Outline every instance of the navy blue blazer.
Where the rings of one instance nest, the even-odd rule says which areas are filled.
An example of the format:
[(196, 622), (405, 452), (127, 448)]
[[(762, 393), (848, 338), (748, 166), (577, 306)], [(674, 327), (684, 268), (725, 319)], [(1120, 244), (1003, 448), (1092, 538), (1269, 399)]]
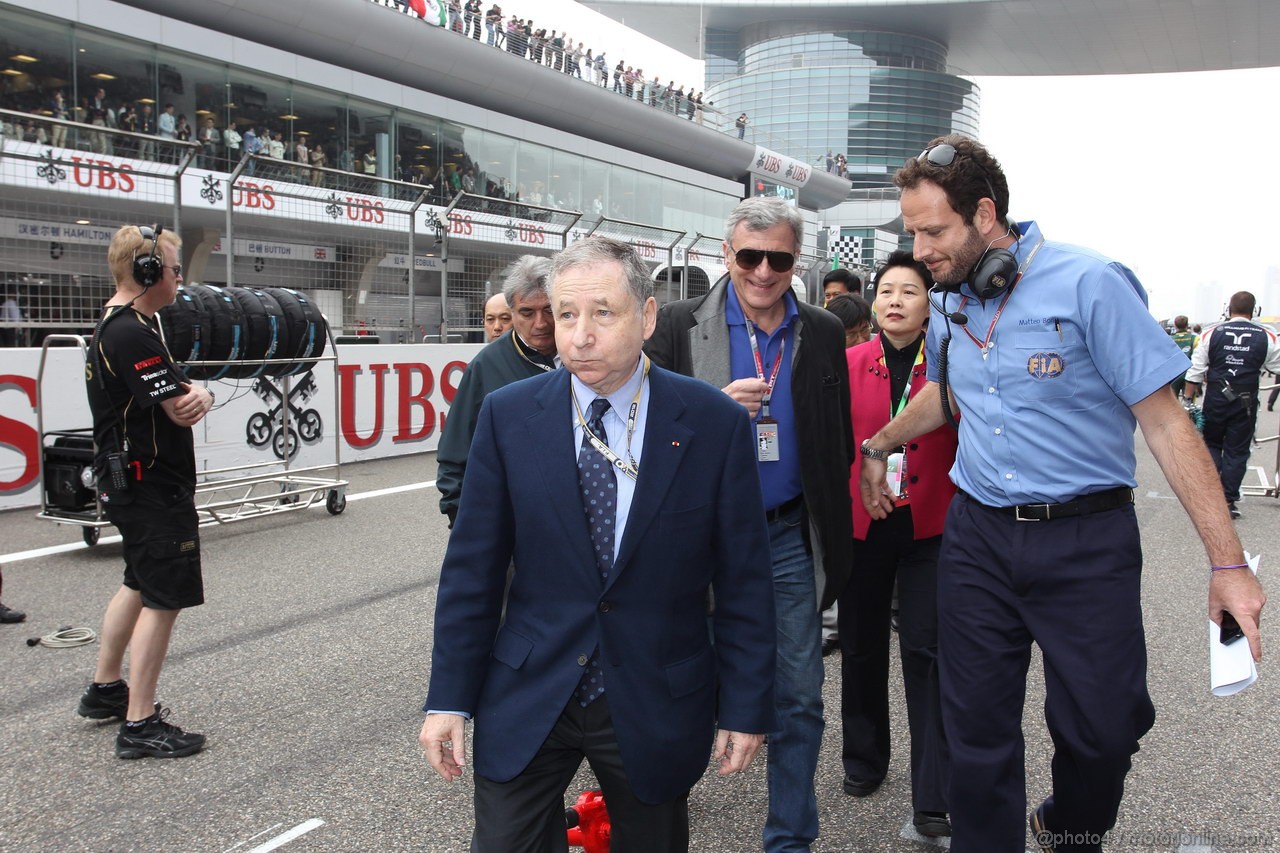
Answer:
[[(522, 773), (559, 718), (581, 677), (585, 661), (597, 645), (621, 756), (636, 796), (648, 803), (664, 802), (686, 793), (707, 768), (715, 728), (766, 734), (776, 727), (773, 696), (776, 632), (769, 544), (750, 428), (745, 409), (708, 384), (654, 367), (649, 374), (650, 396), (641, 471), (617, 559), (607, 584), (599, 577), (578, 484), (568, 372), (558, 371), (518, 382), (490, 393), (482, 405), (466, 468), (461, 505), (441, 570), (427, 708), (468, 712), (474, 717), (472, 763), (476, 773), (500, 783)], [(714, 590), (714, 646), (707, 628), (708, 589)], [(503, 591), (512, 558), (515, 566), (503, 619)]]

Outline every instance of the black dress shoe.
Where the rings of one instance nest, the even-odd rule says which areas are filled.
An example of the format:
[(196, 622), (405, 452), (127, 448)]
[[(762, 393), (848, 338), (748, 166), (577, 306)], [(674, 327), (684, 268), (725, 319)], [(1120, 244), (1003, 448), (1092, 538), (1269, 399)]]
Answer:
[(843, 787), (846, 794), (851, 796), (860, 797), (866, 797), (871, 795), (881, 786), (883, 779), (876, 780), (872, 781), (859, 779), (852, 776), (846, 775), (843, 782)]
[(933, 838), (951, 836), (951, 826), (947, 814), (943, 812), (916, 811), (913, 816), (913, 825), (917, 833), (923, 836)]
[(26, 613), (15, 610), (0, 604), (0, 623), (18, 623), (23, 622), (26, 618)]

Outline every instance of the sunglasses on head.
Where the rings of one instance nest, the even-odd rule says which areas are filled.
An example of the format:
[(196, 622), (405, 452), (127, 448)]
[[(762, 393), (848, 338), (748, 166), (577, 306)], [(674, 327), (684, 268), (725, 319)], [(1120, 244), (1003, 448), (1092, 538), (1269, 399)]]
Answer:
[(730, 246), (734, 254), (734, 260), (737, 266), (744, 270), (752, 270), (758, 267), (762, 261), (767, 259), (769, 267), (774, 271), (780, 273), (789, 271), (795, 266), (795, 257), (793, 253), (778, 251), (770, 251), (754, 249), (734, 249)]
[[(958, 152), (955, 146), (947, 143), (941, 143), (925, 149), (915, 158), (919, 162), (926, 162), (941, 167), (950, 167), (955, 161)], [(990, 199), (995, 203), (996, 197), (995, 190), (985, 169), (975, 160), (974, 164), (982, 174), (983, 178), (988, 190)]]
[(930, 147), (921, 152), (916, 159), (920, 162), (926, 162), (942, 167), (949, 167), (954, 161), (958, 150), (953, 145), (941, 143)]

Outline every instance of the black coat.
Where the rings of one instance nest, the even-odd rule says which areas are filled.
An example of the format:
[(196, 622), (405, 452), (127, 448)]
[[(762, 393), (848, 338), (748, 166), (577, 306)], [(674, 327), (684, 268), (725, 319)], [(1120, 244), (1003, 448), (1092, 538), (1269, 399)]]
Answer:
[[(809, 542), (813, 550), (820, 608), (824, 610), (836, 599), (848, 580), (852, 561), (852, 514), (849, 490), (850, 467), (854, 459), (848, 374), (842, 324), (831, 312), (800, 302), (792, 371), (793, 406), (796, 414), (802, 486), (809, 522)], [(729, 281), (726, 275), (706, 296), (669, 303), (660, 309), (655, 331), (644, 349), (656, 365), (710, 382), (719, 389), (731, 383), (728, 329), (725, 318), (725, 303)]]

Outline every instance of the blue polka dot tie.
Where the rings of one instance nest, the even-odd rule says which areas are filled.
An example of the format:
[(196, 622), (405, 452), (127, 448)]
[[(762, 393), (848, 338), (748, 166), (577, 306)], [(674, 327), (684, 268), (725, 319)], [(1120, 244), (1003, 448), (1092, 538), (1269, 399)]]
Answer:
[[(579, 479), (588, 528), (602, 582), (607, 581), (613, 563), (617, 489), (614, 467), (592, 444), (588, 436), (584, 433), (578, 459)], [(603, 672), (599, 664), (599, 651), (598, 646), (591, 655), (575, 694), (580, 705), (584, 708), (604, 693)], [(608, 399), (598, 398), (591, 402), (588, 428), (602, 443), (609, 443), (602, 419), (610, 405)]]

